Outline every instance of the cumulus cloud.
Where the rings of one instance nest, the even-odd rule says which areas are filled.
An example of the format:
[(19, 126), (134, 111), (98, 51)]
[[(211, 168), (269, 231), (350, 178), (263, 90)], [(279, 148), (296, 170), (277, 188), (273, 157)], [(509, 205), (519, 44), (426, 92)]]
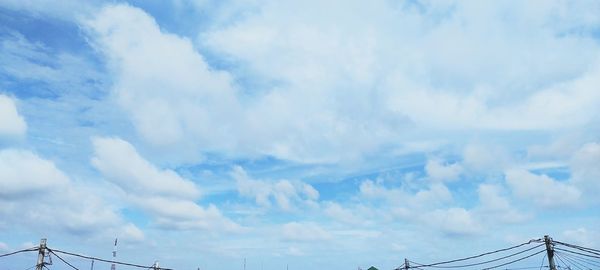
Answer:
[(435, 182), (424, 188), (411, 192), (397, 188), (389, 188), (379, 183), (376, 183), (370, 180), (366, 180), (360, 186), (360, 195), (368, 199), (383, 200), (384, 204), (376, 207), (370, 211), (382, 211), (386, 219), (420, 224), (425, 225), (430, 228), (448, 235), (472, 235), (481, 232), (483, 228), (474, 212), (460, 207), (453, 207), (454, 200), (451, 192), (444, 184)]
[(451, 193), (445, 185), (441, 183), (434, 183), (428, 186), (427, 188), (418, 190), (411, 194), (411, 193), (400, 188), (389, 188), (380, 183), (375, 182), (371, 180), (365, 180), (360, 184), (359, 191), (360, 196), (371, 199), (382, 200), (391, 203), (396, 206), (404, 207), (408, 207), (412, 209), (422, 209), (433, 208), (452, 202), (453, 198)]
[(243, 168), (239, 166), (235, 166), (229, 175), (236, 181), (236, 186), (239, 193), (242, 197), (254, 198), (257, 204), (263, 207), (269, 207), (274, 203), (280, 210), (289, 211), (295, 209), (298, 204), (309, 206), (316, 206), (319, 196), (319, 192), (309, 184), (300, 182), (292, 182), (288, 180), (279, 180), (274, 182), (266, 180), (257, 180), (250, 177)]
[(0, 94), (0, 137), (7, 136), (22, 136), (26, 133), (27, 125), (24, 119), (18, 112), (17, 107), (14, 100), (7, 96)]
[(85, 22), (95, 40), (95, 44), (105, 53), (115, 70), (116, 77), (113, 92), (117, 101), (128, 113), (139, 134), (148, 142), (167, 152), (170, 148), (191, 156), (199, 146), (202, 150), (228, 150), (237, 142), (234, 137), (235, 119), (240, 115), (238, 102), (231, 84), (231, 78), (227, 73), (211, 69), (189, 40), (172, 34), (162, 32), (154, 19), (140, 9), (125, 5), (107, 5), (93, 18)]
[(592, 196), (587, 196), (590, 200), (594, 200), (598, 197), (594, 195), (600, 192), (600, 144), (595, 142), (593, 143), (588, 143), (584, 145), (573, 154), (570, 163), (572, 174), (572, 183), (580, 188), (584, 192)]
[[(0, 227), (19, 225), (41, 232), (46, 227), (60, 230), (71, 234), (89, 237), (94, 234), (115, 234), (131, 240), (138, 240), (143, 239), (143, 233), (132, 224), (124, 222), (116, 212), (116, 208), (97, 195), (97, 190), (93, 190), (89, 187), (73, 181), (55, 166), (53, 162), (42, 158), (30, 151), (13, 149), (0, 150), (0, 216), (4, 217), (0, 221)], [(35, 227), (42, 223), (44, 227)]]
[(62, 187), (66, 186), (69, 181), (68, 177), (61, 171), (50, 161), (42, 159), (33, 153), (25, 150), (7, 149), (0, 152), (0, 170), (3, 175), (3, 180), (0, 184), (0, 193), (3, 197), (14, 196), (20, 197), (26, 194), (33, 192), (37, 193), (42, 192), (56, 186)]
[(351, 224), (361, 224), (365, 222), (359, 217), (351, 210), (346, 208), (339, 204), (334, 202), (325, 202), (323, 211), (326, 215), (333, 219), (344, 223)]
[[(556, 8), (591, 14), (585, 5), (564, 6), (559, 2), (548, 3), (545, 9), (501, 4), (483, 6), (474, 2), (452, 5), (445, 3), (430, 2), (413, 5), (389, 6), (387, 2), (377, 1), (366, 7), (355, 1), (344, 1), (344, 7), (327, 11), (337, 16), (321, 16), (324, 8), (309, 1), (301, 3), (282, 3), (266, 1), (257, 7), (261, 12), (202, 35), (199, 42), (210, 46), (214, 51), (240, 59), (255, 71), (267, 77), (285, 81), (291, 85), (284, 94), (272, 92), (273, 96), (296, 96), (295, 91), (311, 92), (311, 96), (327, 97), (335, 96), (334, 90), (344, 89), (346, 98), (375, 116), (400, 119), (405, 116), (419, 126), (436, 129), (544, 129), (580, 125), (590, 120), (589, 109), (594, 110), (599, 97), (594, 89), (598, 75), (592, 67), (596, 65), (596, 45), (576, 36), (558, 37), (553, 33), (562, 32), (571, 19), (553, 14)], [(363, 95), (339, 80), (343, 78), (357, 85), (375, 86), (369, 96), (369, 103), (357, 101)], [(359, 8), (367, 19), (358, 25), (351, 14)], [(508, 12), (516, 17), (515, 23), (507, 23), (503, 18)], [(562, 80), (569, 81), (575, 74), (582, 77), (560, 86)], [(525, 93), (525, 99), (510, 97), (513, 93)], [(549, 113), (543, 104), (551, 104), (557, 109)], [(375, 105), (384, 105), (377, 110), (374, 114), (370, 109)], [(562, 51), (551, 59), (546, 56), (555, 51)], [(560, 87), (545, 87), (549, 82), (556, 83)], [(518, 25), (520, 18), (530, 23)], [(517, 59), (532, 59), (525, 64)], [(378, 79), (384, 77), (386, 83), (382, 85)], [(378, 124), (376, 120), (373, 127), (383, 130)], [(439, 23), (440, 14), (447, 14)], [(555, 65), (541, 64), (548, 60)], [(444, 44), (444, 50), (439, 49), (440, 44)], [(321, 106), (318, 102), (308, 105)], [(490, 30), (494, 38), (490, 42)]]
[(467, 169), (476, 173), (485, 174), (490, 174), (499, 173), (505, 170), (512, 163), (512, 159), (506, 148), (496, 145), (490, 145), (474, 143), (466, 145), (463, 151), (463, 161), (464, 165)]
[(490, 184), (480, 184), (477, 191), (480, 205), (474, 210), (475, 214), (492, 223), (500, 222), (505, 223), (519, 223), (525, 221), (528, 217), (528, 216), (518, 211), (515, 206), (512, 205), (507, 197), (503, 196), (503, 189), (500, 185)]
[[(428, 2), (418, 8), (412, 4), (391, 6), (389, 2), (378, 1), (365, 8), (362, 3), (354, 1), (323, 7), (321, 2), (283, 3), (275, 1), (262, 1), (253, 4), (231, 6), (227, 13), (248, 15), (222, 24), (218, 24), (199, 34), (195, 45), (190, 39), (162, 31), (153, 18), (140, 9), (125, 5), (108, 5), (85, 23), (92, 40), (110, 59), (110, 67), (116, 76), (113, 92), (117, 101), (125, 110), (138, 131), (151, 146), (193, 157), (203, 152), (217, 151), (242, 155), (263, 154), (299, 161), (325, 161), (356, 160), (385, 148), (403, 146), (398, 138), (414, 139), (423, 130), (552, 130), (568, 127), (579, 127), (589, 123), (600, 97), (594, 87), (598, 82), (597, 45), (587, 39), (563, 34), (564, 26), (573, 24), (570, 19), (555, 15), (553, 9), (567, 8), (588, 14), (588, 9), (578, 5), (563, 7), (560, 2), (551, 2), (546, 9), (520, 8), (497, 4), (493, 7), (484, 7), (473, 2), (451, 5)], [(234, 62), (236, 67), (223, 71), (211, 67), (196, 47), (214, 57)], [(503, 17), (508, 13), (526, 21), (534, 17), (531, 23), (515, 25), (507, 23)], [(262, 87), (255, 89), (235, 79), (248, 78)], [(366, 19), (357, 24), (354, 16), (357, 9), (363, 11)], [(441, 14), (448, 14), (440, 24), (435, 18)], [(490, 28), (495, 38), (489, 42)], [(554, 109), (546, 111), (549, 103)], [(530, 59), (523, 64), (522, 58)]]
[(461, 165), (457, 163), (445, 164), (441, 161), (437, 159), (431, 159), (427, 161), (425, 167), (425, 171), (430, 179), (436, 181), (453, 181), (457, 180), (463, 169)]
[(132, 145), (120, 138), (102, 138), (98, 137), (92, 139), (95, 153), (91, 164), (109, 181), (121, 188), (129, 202), (153, 215), (157, 224), (165, 228), (174, 229), (213, 229), (238, 230), (240, 226), (225, 217), (214, 205), (204, 208), (193, 202), (200, 196), (200, 192), (194, 183), (181, 177), (175, 172), (171, 170), (161, 170), (142, 158)]
[(471, 212), (463, 208), (451, 208), (447, 209), (439, 209), (423, 214), (420, 218), (426, 223), (433, 227), (437, 228), (443, 233), (451, 235), (471, 235), (479, 233), (482, 231), (482, 227), (474, 218)]
[(522, 169), (512, 169), (505, 172), (505, 178), (513, 193), (518, 197), (525, 200), (531, 201), (538, 206), (545, 207), (563, 207), (574, 206), (580, 203), (581, 191), (569, 183), (558, 181), (546, 175), (538, 175)]
[(91, 139), (96, 153), (92, 159), (92, 165), (102, 173), (109, 180), (125, 190), (132, 191), (136, 191), (142, 194), (150, 194), (196, 199), (200, 196), (200, 192), (197, 186), (192, 182), (179, 176), (177, 173), (171, 170), (162, 170), (157, 168), (141, 157), (134, 147), (124, 140), (117, 138), (110, 138), (96, 137)]

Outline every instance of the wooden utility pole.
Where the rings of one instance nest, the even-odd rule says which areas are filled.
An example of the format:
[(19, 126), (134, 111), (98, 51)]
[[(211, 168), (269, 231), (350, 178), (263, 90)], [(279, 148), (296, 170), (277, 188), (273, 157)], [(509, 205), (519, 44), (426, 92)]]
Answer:
[(549, 264), (549, 269), (552, 270), (556, 270), (556, 266), (554, 260), (554, 249), (552, 241), (552, 237), (551, 239), (548, 235), (545, 235), (544, 237), (545, 247), (546, 245), (547, 256)]
[(408, 259), (405, 258), (404, 270), (408, 270), (410, 266), (409, 267), (409, 263)]
[(44, 265), (44, 260), (46, 248), (47, 240), (46, 238), (42, 238), (40, 241), (39, 249), (38, 253), (38, 257), (36, 266), (36, 270), (42, 270), (42, 269)]

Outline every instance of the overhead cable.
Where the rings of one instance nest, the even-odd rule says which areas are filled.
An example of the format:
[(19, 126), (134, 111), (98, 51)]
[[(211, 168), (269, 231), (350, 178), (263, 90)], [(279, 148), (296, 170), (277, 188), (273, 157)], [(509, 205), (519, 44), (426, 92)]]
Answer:
[[(121, 262), (120, 261), (108, 260), (95, 257), (78, 254), (59, 250), (53, 249), (54, 252), (57, 253), (56, 252), (72, 256), (74, 256), (91, 260), (101, 261), (103, 262), (112, 263), (134, 267), (147, 269), (151, 269), (154, 267), (152, 266), (147, 266), (129, 263)], [(166, 268), (159, 268), (157, 269), (166, 270), (172, 270), (174, 269)]]
[(576, 254), (583, 256), (594, 258), (599, 258), (600, 260), (600, 256), (597, 256), (583, 253), (571, 250), (564, 249), (556, 247), (553, 249), (557, 250), (571, 253)]
[(600, 263), (596, 262), (597, 261), (590, 260), (587, 258), (575, 257), (575, 255), (570, 254), (561, 252), (557, 252), (554, 254), (559, 254), (560, 256), (566, 260), (572, 262), (570, 263), (575, 263), (584, 267), (585, 268), (589, 269), (593, 268), (586, 265), (591, 265), (596, 268), (600, 268)]
[(577, 250), (583, 251), (596, 255), (600, 256), (600, 250), (592, 249), (593, 248), (584, 247), (572, 244), (565, 243), (558, 241), (553, 241), (556, 243), (560, 245), (566, 246), (572, 248), (579, 249)]
[(33, 248), (25, 249), (4, 254), (0, 255), (0, 259), (2, 257), (4, 257), (17, 254), (20, 253), (34, 251), (36, 251), (40, 249), (36, 247)]
[(546, 250), (542, 250), (535, 253), (528, 255), (512, 261), (501, 264), (495, 266), (484, 268), (481, 270), (486, 270), (498, 268), (502, 266), (508, 265), (516, 262), (521, 261), (539, 254), (543, 252), (546, 252)]
[(561, 254), (561, 256), (570, 258), (574, 260), (576, 260), (587, 263), (588, 264), (593, 265), (598, 268), (600, 268), (600, 261), (592, 259), (592, 258), (585, 257), (578, 255), (560, 252), (555, 252)]
[[(539, 242), (542, 240), (540, 239), (535, 239), (524, 243), (510, 247), (493, 251), (484, 253), (478, 255), (452, 260), (439, 262), (435, 263), (427, 264), (422, 264), (415, 262), (411, 262), (416, 264), (420, 267), (430, 267), (440, 265), (447, 264), (455, 262), (463, 261), (481, 257), (488, 255), (510, 250), (533, 243), (534, 242)], [(413, 269), (413, 266), (408, 267)]]
[(53, 254), (59, 259), (66, 264), (72, 268), (76, 270), (80, 270), (79, 269), (68, 262), (61, 257), (57, 254), (51, 249), (48, 249), (49, 252)]
[[(437, 266), (433, 265), (428, 267), (439, 268), (460, 268), (473, 266), (486, 264), (497, 261), (501, 260), (518, 255), (534, 249), (544, 245), (545, 244), (541, 244), (536, 246), (535, 246), (528, 249), (517, 252), (498, 258), (486, 261), (468, 264), (451, 266)], [(425, 265), (419, 265), (423, 267)]]

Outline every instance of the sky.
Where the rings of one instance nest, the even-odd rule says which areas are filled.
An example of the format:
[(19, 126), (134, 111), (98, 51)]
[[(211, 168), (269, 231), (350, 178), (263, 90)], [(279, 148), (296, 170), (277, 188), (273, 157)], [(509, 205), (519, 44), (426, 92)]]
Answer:
[[(373, 264), (383, 270), (398, 267), (407, 258), (421, 262), (432, 262), (502, 248), (546, 235), (567, 242), (599, 249), (600, 227), (600, 33), (600, 1), (359, 1), (187, 0), (157, 1), (1, 0), (0, 5), (0, 253), (36, 246), (40, 238), (48, 238), (48, 247), (106, 258), (111, 257), (114, 238), (119, 238), (118, 259), (148, 266), (158, 260), (161, 266), (182, 269), (242, 269), (246, 259), (246, 269), (365, 269)], [(35, 264), (35, 253), (1, 258), (0, 266), (20, 270)], [(74, 265), (87, 270), (91, 262), (69, 257)], [(52, 269), (69, 269), (56, 261)]]

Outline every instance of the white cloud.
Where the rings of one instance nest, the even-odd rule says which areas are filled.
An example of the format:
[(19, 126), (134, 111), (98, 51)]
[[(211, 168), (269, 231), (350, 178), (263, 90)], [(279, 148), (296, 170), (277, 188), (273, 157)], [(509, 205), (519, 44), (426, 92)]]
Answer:
[(175, 172), (171, 170), (162, 170), (157, 168), (141, 157), (134, 147), (124, 140), (117, 138), (102, 138), (98, 137), (92, 139), (95, 152), (92, 162), (93, 166), (101, 172), (107, 179), (125, 190), (142, 194), (148, 194), (177, 197), (191, 199), (197, 199), (200, 195), (200, 191), (194, 183), (181, 177)]
[(590, 195), (585, 197), (591, 200), (596, 200), (598, 196), (594, 196), (600, 191), (600, 143), (587, 143), (575, 152), (572, 157), (570, 163), (572, 174), (571, 182), (582, 190), (585, 193)]
[(314, 223), (305, 223), (291, 222), (283, 225), (282, 228), (282, 236), (284, 240), (301, 241), (317, 241), (326, 240), (331, 238), (331, 234), (322, 228), (318, 225)]
[(433, 206), (440, 204), (451, 202), (453, 199), (452, 195), (450, 191), (445, 185), (441, 184), (431, 184), (428, 189), (418, 191), (414, 196), (414, 204), (428, 207)]
[(481, 232), (482, 228), (480, 224), (473, 217), (472, 213), (463, 208), (451, 208), (447, 209), (439, 209), (423, 214), (420, 218), (426, 223), (435, 228), (437, 228), (442, 232), (451, 235), (473, 235)]
[(0, 172), (2, 172), (2, 180), (0, 183), (0, 195), (6, 198), (13, 196), (21, 197), (27, 194), (42, 192), (56, 186), (63, 187), (69, 183), (69, 178), (50, 161), (42, 159), (33, 153), (23, 150), (7, 149), (0, 152)]
[(13, 99), (7, 96), (0, 94), (0, 136), (22, 136), (26, 133), (27, 125), (23, 117), (18, 113), (16, 104)]
[[(578, 25), (572, 17), (555, 15), (554, 10), (562, 8), (588, 14), (589, 10), (582, 5), (565, 6), (559, 2), (547, 3), (543, 9), (496, 4), (489, 7), (470, 2), (454, 5), (425, 3), (420, 9), (411, 4), (391, 6), (389, 2), (377, 1), (367, 6), (355, 1), (324, 5), (320, 2), (285, 3), (274, 1), (261, 1), (251, 4), (237, 4), (219, 11), (229, 14), (247, 14), (236, 20), (214, 25), (197, 37), (198, 47), (210, 53), (210, 57), (235, 63), (229, 73), (211, 68), (189, 39), (171, 34), (161, 29), (152, 18), (141, 10), (127, 5), (109, 5), (85, 23), (94, 42), (109, 57), (111, 70), (117, 76), (113, 91), (117, 101), (128, 113), (135, 127), (150, 145), (181, 158), (197, 157), (198, 153), (215, 151), (244, 155), (264, 154), (299, 161), (353, 161), (385, 149), (400, 147), (429, 129), (441, 134), (448, 130), (552, 130), (586, 125), (591, 121), (600, 98), (594, 87), (598, 84), (597, 43), (575, 35), (563, 35), (565, 25)], [(250, 78), (262, 87), (247, 86), (235, 79)], [(355, 21), (355, 10), (361, 10), (367, 20)], [(504, 14), (514, 14), (515, 21), (506, 22)], [(555, 108), (548, 113), (547, 106)]]
[[(116, 212), (116, 208), (100, 197), (102, 190), (97, 187), (93, 189), (81, 183), (74, 182), (55, 166), (53, 162), (44, 159), (29, 151), (12, 149), (5, 149), (0, 151), (0, 218), (0, 227), (17, 225), (37, 231), (48, 229), (58, 230), (75, 235), (85, 236), (127, 233), (134, 230), (135, 225), (125, 223)], [(134, 240), (143, 239), (143, 234), (137, 233)]]
[[(422, 90), (402, 92), (389, 100), (389, 107), (397, 108), (398, 112), (406, 114), (414, 121), (428, 128), (455, 130), (470, 129), (513, 130), (548, 130), (581, 127), (594, 120), (593, 115), (598, 110), (596, 105), (600, 102), (600, 96), (594, 87), (600, 83), (598, 67), (596, 69), (584, 74), (576, 80), (558, 85), (548, 89), (541, 89), (523, 101), (510, 105), (495, 107), (487, 105), (492, 98), (481, 96), (477, 93), (463, 95), (433, 90)], [(546, 109), (552, 107), (551, 112)], [(594, 66), (600, 66), (596, 62)]]
[(222, 215), (215, 206), (211, 205), (205, 209), (194, 202), (200, 195), (199, 190), (194, 183), (181, 177), (175, 172), (171, 170), (160, 170), (140, 156), (132, 145), (125, 141), (117, 138), (93, 138), (95, 154), (91, 161), (95, 168), (99, 170), (106, 179), (120, 187), (129, 202), (153, 215), (157, 224), (165, 228), (174, 229), (201, 229), (234, 230), (241, 229), (238, 225)]
[(344, 208), (340, 204), (333, 202), (326, 202), (323, 210), (326, 215), (338, 221), (349, 224), (361, 224), (365, 222), (362, 219), (355, 215), (352, 210)]
[(511, 205), (507, 197), (502, 196), (503, 190), (501, 186), (492, 184), (480, 184), (477, 191), (480, 204), (474, 211), (475, 214), (485, 220), (489, 221), (492, 225), (497, 222), (506, 223), (519, 223), (525, 221), (528, 217), (528, 216), (518, 211), (515, 207)]
[(483, 231), (483, 227), (474, 211), (458, 207), (453, 207), (454, 201), (452, 193), (444, 184), (438, 182), (430, 183), (429, 187), (410, 192), (397, 188), (388, 188), (379, 183), (368, 180), (360, 184), (360, 195), (368, 199), (375, 199), (384, 201), (382, 205), (376, 204), (369, 210), (376, 213), (385, 220), (392, 221), (399, 221), (421, 225), (447, 235), (471, 235), (479, 233)]
[(461, 165), (457, 163), (447, 164), (442, 163), (442, 161), (437, 159), (431, 159), (427, 161), (425, 167), (425, 171), (429, 177), (431, 179), (435, 181), (454, 181), (458, 179), (463, 170)]
[[(269, 154), (282, 158), (306, 161), (316, 161), (360, 158), (360, 152), (373, 150), (380, 146), (376, 137), (388, 142), (392, 139), (390, 130), (403, 126), (404, 119), (387, 118), (383, 114), (381, 122), (390, 123), (394, 126), (373, 125), (369, 115), (378, 113), (361, 97), (350, 101), (367, 110), (359, 115), (350, 116), (346, 114), (355, 111), (355, 106), (349, 106), (316, 92), (310, 94), (297, 91), (274, 91), (262, 96), (243, 97), (242, 93), (252, 89), (234, 90), (231, 76), (225, 72), (214, 70), (207, 65), (202, 55), (198, 54), (189, 40), (161, 31), (155, 21), (140, 9), (124, 5), (112, 5), (106, 7), (91, 20), (85, 21), (96, 44), (110, 58), (111, 66), (117, 77), (113, 92), (118, 102), (128, 113), (137, 130), (147, 142), (165, 152), (177, 152), (179, 157), (195, 158), (199, 152), (208, 151), (232, 152), (238, 155), (251, 154)], [(314, 94), (311, 102), (305, 98)], [(362, 118), (360, 126), (354, 122)], [(313, 87), (301, 87), (307, 91)]]
[(478, 188), (478, 192), (479, 200), (481, 204), (484, 208), (496, 210), (503, 210), (510, 209), (510, 205), (508, 200), (500, 195), (501, 189), (498, 185), (486, 184), (480, 184)]
[(140, 9), (125, 5), (107, 5), (93, 19), (85, 22), (98, 47), (106, 54), (116, 75), (113, 91), (117, 101), (128, 113), (139, 134), (148, 142), (166, 152), (179, 152), (179, 156), (194, 156), (198, 148), (206, 151), (231, 149), (238, 141), (236, 136), (237, 117), (241, 115), (239, 105), (231, 84), (231, 78), (227, 73), (211, 69), (206, 63), (201, 55), (197, 53), (189, 40), (172, 34), (162, 32), (153, 18)]
[[(396, 132), (400, 130), (386, 129), (383, 118), (388, 117), (400, 122), (406, 116), (419, 126), (435, 129), (550, 129), (560, 127), (579, 126), (590, 120), (589, 110), (595, 111), (599, 96), (593, 87), (597, 84), (597, 72), (589, 68), (596, 65), (597, 45), (587, 39), (572, 35), (558, 37), (555, 33), (563, 33), (565, 24), (571, 23), (572, 17), (556, 16), (555, 10), (563, 9), (592, 15), (585, 4), (566, 6), (560, 2), (545, 3), (543, 9), (498, 3), (484, 6), (475, 2), (465, 2), (458, 4), (420, 3), (418, 8), (410, 4), (395, 6), (383, 1), (376, 1), (367, 6), (355, 0), (326, 6), (309, 1), (300, 3), (284, 3), (273, 1), (265, 1), (255, 8), (260, 11), (235, 22), (201, 35), (198, 42), (229, 57), (239, 59), (254, 71), (270, 79), (283, 80), (289, 84), (285, 93), (269, 93), (268, 96), (297, 98), (295, 104), (310, 108), (307, 113), (312, 115), (314, 109), (337, 114), (336, 103), (320, 103), (303, 100), (298, 92), (309, 93), (320, 100), (336, 96), (336, 91), (344, 91), (344, 100), (370, 113), (373, 127), (381, 131)], [(369, 87), (374, 86), (371, 91), (356, 91), (351, 84)], [(366, 20), (355, 21), (354, 10), (360, 10)], [(563, 81), (568, 81), (564, 88), (545, 87)], [(505, 19), (505, 13), (515, 17), (509, 24)], [(545, 109), (549, 103), (556, 109), (549, 112)], [(368, 97), (368, 102), (361, 102), (360, 97)], [(384, 78), (387, 83), (381, 84), (380, 78)], [(358, 115), (354, 120), (362, 124)], [(523, 58), (531, 60), (523, 64)], [(341, 118), (338, 125), (345, 124)]]
[(519, 169), (512, 169), (505, 172), (505, 178), (507, 183), (511, 188), (513, 193), (518, 197), (522, 199), (534, 202), (536, 205), (544, 207), (551, 207), (560, 206), (558, 207), (573, 206), (579, 204), (581, 196), (581, 191), (568, 183), (555, 180), (546, 175), (537, 175), (525, 170)]
[(433, 208), (452, 202), (453, 198), (451, 193), (445, 185), (441, 183), (435, 183), (431, 184), (425, 189), (421, 189), (412, 194), (399, 188), (388, 188), (380, 183), (376, 183), (371, 180), (364, 180), (359, 187), (359, 194), (366, 198), (379, 200), (383, 200), (393, 205), (411, 208), (412, 210), (421, 209)]
[(309, 206), (315, 206), (319, 196), (318, 191), (309, 184), (300, 182), (292, 182), (288, 180), (279, 180), (274, 182), (266, 180), (256, 180), (251, 178), (241, 166), (235, 166), (229, 175), (236, 181), (237, 190), (242, 197), (254, 198), (256, 203), (263, 207), (270, 207), (273, 202), (282, 210), (287, 211), (295, 210), (297, 204)]
[(488, 174), (499, 173), (509, 167), (512, 162), (511, 156), (505, 148), (495, 145), (494, 146), (482, 144), (473, 144), (475, 143), (466, 145), (463, 151), (464, 166), (468, 169), (476, 173)]

